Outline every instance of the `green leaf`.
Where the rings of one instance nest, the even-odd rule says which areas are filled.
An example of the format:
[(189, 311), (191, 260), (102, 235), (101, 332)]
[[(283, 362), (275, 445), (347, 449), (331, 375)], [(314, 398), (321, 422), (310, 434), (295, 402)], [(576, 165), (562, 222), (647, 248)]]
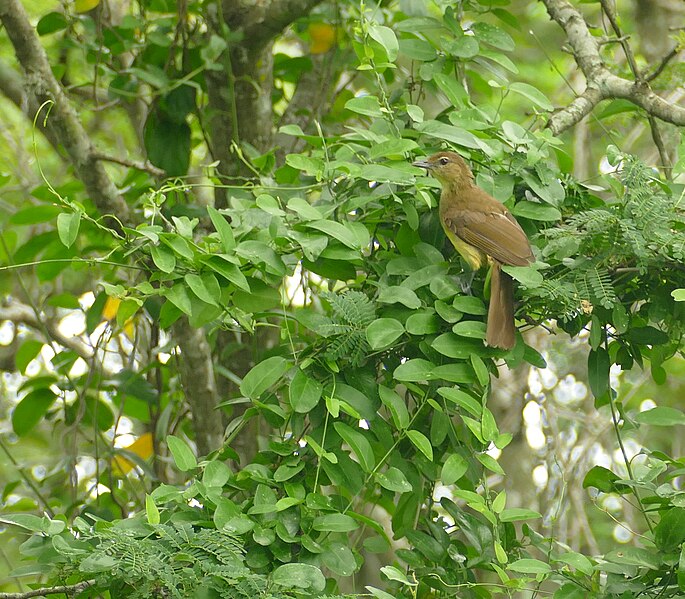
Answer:
[(295, 197), (288, 201), (287, 208), (295, 212), (304, 220), (322, 220), (323, 216), (319, 210), (303, 198)]
[[(474, 372), (472, 367), (467, 364), (461, 363), (452, 363), (434, 367), (429, 380), (443, 379), (447, 381), (462, 384), (471, 384), (475, 382)], [(478, 357), (474, 353), (472, 357)]]
[(60, 213), (57, 217), (57, 227), (58, 235), (62, 244), (68, 248), (74, 243), (78, 235), (82, 213), (78, 211), (67, 213)]
[(0, 517), (0, 523), (17, 526), (33, 532), (45, 532), (45, 518), (30, 514), (2, 514)]
[(353, 223), (347, 222), (341, 223), (329, 220), (320, 220), (305, 223), (305, 226), (311, 228), (318, 230), (336, 239), (348, 247), (354, 250), (361, 250), (367, 247), (370, 242), (370, 237), (367, 229), (360, 223)]
[(445, 48), (449, 53), (452, 56), (463, 59), (469, 59), (478, 55), (480, 48), (478, 41), (474, 36), (467, 36), (465, 35), (452, 40), (445, 41)]
[(417, 125), (417, 130), (426, 135), (443, 140), (455, 143), (466, 148), (480, 149), (483, 144), (471, 133), (463, 129), (434, 120), (429, 120)]
[(465, 392), (455, 387), (438, 387), (438, 393), (443, 397), (461, 407), (474, 416), (480, 419), (482, 412), (482, 406), (480, 402)]
[(189, 316), (192, 316), (192, 305), (185, 286), (181, 284), (176, 284), (171, 288), (163, 290), (162, 294), (180, 310)]
[(150, 495), (146, 494), (145, 499), (145, 507), (147, 520), (148, 524), (155, 525), (160, 524), (160, 514), (159, 510), (156, 505), (154, 499)]
[(377, 301), (381, 303), (387, 303), (389, 304), (400, 303), (411, 309), (416, 309), (421, 306), (421, 302), (416, 293), (407, 287), (397, 286), (391, 286), (389, 287), (383, 287), (380, 292)]
[(591, 390), (595, 398), (599, 398), (609, 390), (609, 381), (610, 359), (607, 352), (604, 348), (600, 347), (595, 350), (590, 350), (588, 357), (588, 379)]
[(367, 95), (352, 98), (345, 103), (345, 108), (359, 114), (372, 117), (381, 117), (383, 114), (378, 99), (374, 96)]
[[(488, 454), (482, 453), (478, 453), (474, 455), (478, 461), (487, 469), (497, 474), (505, 475), (504, 471), (497, 461), (491, 456)], [(483, 436), (487, 439), (486, 435)]]
[(452, 305), (455, 309), (466, 314), (477, 315), (483, 315), (487, 314), (487, 308), (480, 298), (473, 296), (458, 296), (453, 299)]
[(235, 249), (236, 254), (248, 260), (254, 264), (265, 264), (267, 271), (282, 277), (286, 274), (286, 268), (281, 257), (266, 243), (256, 240), (246, 240), (238, 244)]
[(193, 251), (186, 240), (181, 235), (169, 233), (160, 234), (160, 240), (168, 246), (176, 254), (188, 260), (192, 260), (194, 256)]
[(436, 366), (433, 363), (421, 358), (416, 358), (407, 361), (396, 368), (393, 374), (393, 379), (404, 382), (417, 382), (431, 379), (431, 375)]
[(654, 548), (647, 549), (632, 547), (625, 547), (618, 550), (612, 551), (604, 555), (604, 560), (625, 566), (631, 566), (645, 567), (652, 570), (659, 570), (663, 563), (662, 558)]
[(447, 459), (443, 465), (440, 476), (440, 479), (444, 485), (452, 485), (466, 474), (468, 467), (468, 463), (464, 457), (460, 454), (452, 453)]
[(671, 407), (657, 407), (641, 412), (634, 417), (634, 421), (643, 424), (662, 426), (685, 425), (685, 414), (681, 411)]
[[(461, 106), (464, 102), (468, 100), (468, 94), (461, 83), (455, 77), (441, 73), (435, 73), (433, 79), (440, 89), (445, 95), (449, 101), (454, 106)], [(471, 51), (475, 48), (476, 54), (478, 49), (478, 45), (476, 41), (470, 38), (465, 37), (461, 39), (469, 39), (469, 42), (465, 42), (469, 47), (464, 49), (467, 53)], [(450, 46), (451, 53), (457, 55), (454, 51), (454, 46)]]
[(176, 267), (176, 255), (164, 245), (151, 245), (150, 250), (151, 256), (155, 265), (163, 272), (168, 273), (172, 273)]
[(393, 390), (379, 384), (378, 390), (380, 398), (382, 402), (390, 412), (395, 426), (400, 430), (406, 429), (408, 427), (410, 420), (409, 412), (405, 403), (399, 395)]
[(312, 527), (317, 531), (338, 532), (346, 533), (357, 529), (359, 525), (357, 523), (353, 518), (345, 514), (337, 513), (315, 517), (312, 523)]
[(522, 508), (508, 508), (501, 511), (499, 518), (502, 522), (510, 522), (533, 519), (542, 518), (541, 514), (533, 510)]
[(298, 368), (289, 387), (289, 395), (290, 403), (295, 412), (302, 413), (308, 413), (317, 405), (321, 397), (323, 390), (323, 386), (316, 380), (311, 378), (302, 370)]
[(394, 467), (390, 467), (386, 472), (382, 473), (380, 472), (376, 474), (376, 482), (384, 488), (397, 493), (404, 493), (412, 491), (413, 487), (408, 481), (402, 471)]
[(358, 568), (353, 551), (345, 544), (337, 540), (326, 543), (324, 552), (320, 556), (322, 565), (329, 569), (338, 576), (347, 577), (351, 576)]
[(413, 335), (427, 335), (435, 333), (439, 330), (439, 321), (437, 316), (431, 312), (413, 313), (406, 321), (405, 326), (407, 332)]
[(197, 466), (197, 460), (193, 452), (187, 444), (181, 439), (172, 435), (168, 435), (166, 438), (167, 445), (177, 467), (184, 472), (195, 469)]
[(671, 294), (675, 301), (685, 301), (685, 288), (679, 288), (681, 289), (676, 289), (671, 292)]
[(562, 217), (561, 213), (558, 209), (551, 205), (525, 200), (521, 200), (515, 204), (512, 210), (512, 214), (516, 216), (533, 220), (546, 221), (560, 221)]
[(471, 364), (478, 380), (480, 384), (484, 387), (488, 384), (490, 379), (490, 375), (488, 370), (484, 362), (477, 353), (473, 352), (470, 357)]
[(431, 347), (442, 355), (452, 358), (462, 360), (467, 359), (482, 346), (482, 342), (476, 342), (465, 339), (453, 333), (443, 333), (432, 342)]
[(388, 347), (405, 332), (404, 328), (401, 322), (393, 318), (379, 318), (368, 325), (366, 329), (366, 337), (371, 348), (375, 350)]
[(515, 49), (515, 44), (512, 38), (502, 29), (494, 25), (481, 21), (476, 21), (471, 27), (476, 39), (489, 45), (505, 51), (511, 51)]
[(631, 342), (640, 345), (659, 345), (668, 343), (670, 340), (668, 334), (652, 326), (645, 326), (643, 327), (633, 327), (628, 330), (626, 335)]
[[(585, 556), (576, 552), (569, 551), (554, 558), (554, 561), (566, 564), (574, 568), (587, 576), (591, 576), (594, 570), (592, 562)], [(536, 518), (541, 516), (537, 515)]]
[(225, 253), (230, 254), (234, 249), (236, 245), (232, 227), (221, 213), (212, 206), (208, 206), (207, 209), (209, 216), (219, 236)]
[(258, 399), (266, 390), (277, 382), (290, 367), (290, 362), (281, 356), (272, 356), (255, 365), (245, 376), (240, 386), (240, 389), (244, 396), (254, 400)]
[(452, 329), (453, 333), (459, 336), (474, 339), (485, 339), (485, 323), (481, 321), (461, 321), (453, 325)]
[(48, 205), (41, 205), (33, 206), (20, 210), (12, 215), (9, 219), (9, 223), (16, 225), (25, 225), (36, 224), (51, 221), (63, 213), (62, 207), (50, 204)]
[(209, 487), (221, 488), (226, 484), (231, 477), (232, 474), (230, 468), (223, 462), (215, 460), (207, 463), (204, 467), (202, 479), (203, 484)]
[(544, 110), (553, 111), (554, 107), (544, 94), (536, 88), (531, 85), (521, 82), (510, 83), (507, 89), (515, 92), (523, 96)]
[(190, 289), (199, 299), (208, 304), (220, 307), (221, 291), (217, 279), (211, 274), (206, 274), (202, 276), (193, 273), (185, 274), (184, 279)]
[(250, 291), (250, 286), (245, 276), (237, 265), (232, 262), (224, 255), (215, 255), (209, 257), (206, 261), (207, 266), (242, 290), (249, 293)]
[(369, 159), (374, 160), (384, 157), (393, 156), (403, 157), (407, 153), (417, 148), (418, 144), (414, 140), (393, 138), (370, 147), (368, 153)]
[(409, 580), (403, 571), (393, 566), (385, 566), (380, 568), (380, 571), (390, 580), (399, 582), (405, 585), (412, 586), (417, 586), (418, 582)]
[(34, 339), (28, 339), (23, 342), (17, 351), (15, 357), (15, 364), (18, 371), (24, 374), (29, 363), (36, 358), (45, 344), (41, 341)]
[(428, 438), (422, 433), (416, 430), (408, 430), (407, 435), (413, 445), (431, 461), (433, 460), (433, 453), (432, 446)]
[(658, 549), (664, 552), (671, 552), (677, 549), (678, 546), (685, 541), (685, 508), (679, 507), (673, 507), (663, 514), (654, 531), (654, 537), (655, 543)]
[(393, 62), (396, 60), (399, 50), (399, 46), (398, 41), (393, 30), (388, 27), (375, 25), (373, 25), (368, 28), (368, 32), (371, 38), (378, 42), (385, 50), (389, 62)]
[(293, 168), (305, 172), (307, 175), (314, 176), (319, 179), (323, 176), (323, 172), (325, 168), (325, 164), (322, 160), (309, 157), (299, 154), (288, 154), (286, 157), (286, 163)]
[(189, 125), (184, 121), (179, 122), (162, 110), (150, 110), (144, 128), (144, 143), (148, 159), (154, 165), (164, 170), (169, 177), (186, 175), (189, 168), (191, 148), (191, 130)]
[(353, 429), (347, 425), (341, 422), (334, 422), (334, 428), (342, 438), (350, 447), (356, 456), (362, 469), (366, 472), (371, 472), (375, 466), (375, 459), (371, 445), (362, 432)]
[(606, 493), (615, 492), (617, 491), (615, 483), (620, 478), (615, 474), (606, 468), (599, 466), (595, 466), (589, 470), (584, 479), (582, 484), (583, 488), (594, 487), (600, 491)]
[(272, 580), (273, 584), (288, 589), (310, 589), (318, 593), (324, 590), (326, 585), (326, 579), (318, 568), (312, 565), (301, 563), (288, 563), (278, 567), (273, 571)]
[(12, 412), (12, 427), (15, 433), (21, 437), (28, 433), (40, 421), (57, 398), (54, 392), (48, 387), (38, 387), (25, 395), (16, 406)]
[(541, 273), (529, 266), (503, 266), (502, 270), (510, 275), (525, 287), (529, 289), (539, 288), (543, 284), (544, 279)]
[(47, 35), (67, 28), (68, 24), (66, 17), (62, 12), (51, 12), (41, 17), (36, 26), (36, 31), (39, 36)]
[(530, 574), (546, 574), (551, 572), (550, 566), (546, 563), (536, 559), (526, 558), (528, 559), (520, 559), (509, 564), (509, 569), (515, 572)]

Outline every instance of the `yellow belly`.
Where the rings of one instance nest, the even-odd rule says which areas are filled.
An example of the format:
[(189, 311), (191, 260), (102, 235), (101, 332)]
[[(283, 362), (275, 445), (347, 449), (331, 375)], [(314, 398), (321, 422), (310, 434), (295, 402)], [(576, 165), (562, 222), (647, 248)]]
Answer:
[(474, 271), (480, 268), (486, 263), (487, 259), (485, 255), (478, 249), (462, 240), (451, 230), (443, 226), (445, 233), (454, 247)]

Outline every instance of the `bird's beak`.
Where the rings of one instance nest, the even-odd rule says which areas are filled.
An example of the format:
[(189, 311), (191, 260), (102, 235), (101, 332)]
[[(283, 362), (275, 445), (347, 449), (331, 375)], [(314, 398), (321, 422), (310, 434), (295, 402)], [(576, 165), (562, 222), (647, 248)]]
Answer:
[(419, 160), (414, 162), (413, 161), (412, 166), (413, 166), (426, 169), (428, 170), (432, 169), (432, 164), (426, 160)]

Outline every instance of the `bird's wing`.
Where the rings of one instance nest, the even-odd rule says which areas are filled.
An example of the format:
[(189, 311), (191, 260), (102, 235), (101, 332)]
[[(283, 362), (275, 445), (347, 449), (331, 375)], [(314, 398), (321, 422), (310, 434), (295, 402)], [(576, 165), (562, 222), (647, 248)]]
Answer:
[(518, 223), (508, 211), (476, 211), (462, 208), (451, 211), (444, 216), (445, 225), (461, 239), (488, 255), (501, 264), (517, 266), (525, 266), (534, 260), (532, 252), (528, 239)]

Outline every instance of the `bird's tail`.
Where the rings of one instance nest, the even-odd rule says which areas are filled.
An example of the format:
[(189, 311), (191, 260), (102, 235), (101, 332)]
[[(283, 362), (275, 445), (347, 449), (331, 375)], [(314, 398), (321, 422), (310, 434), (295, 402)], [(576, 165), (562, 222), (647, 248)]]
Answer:
[(511, 350), (515, 344), (513, 281), (509, 275), (501, 270), (501, 265), (494, 261), (491, 276), (491, 293), (486, 333), (486, 342), (488, 346)]

